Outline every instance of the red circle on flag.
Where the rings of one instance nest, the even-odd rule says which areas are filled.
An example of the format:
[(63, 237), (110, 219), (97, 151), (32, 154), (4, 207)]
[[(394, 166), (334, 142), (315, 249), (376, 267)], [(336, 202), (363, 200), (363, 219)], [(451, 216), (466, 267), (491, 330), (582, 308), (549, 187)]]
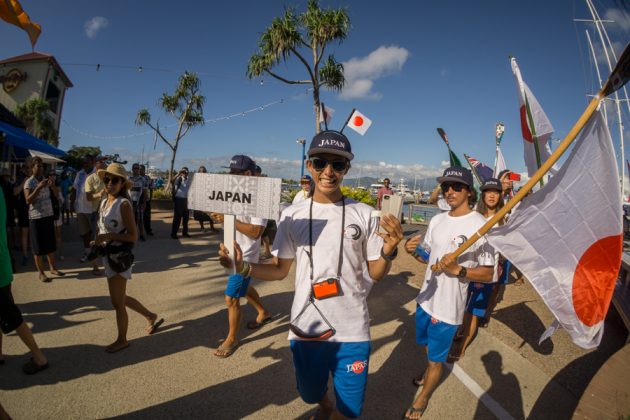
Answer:
[(360, 116), (355, 116), (353, 122), (354, 125), (358, 127), (363, 125), (364, 121), (362, 117)]
[(600, 239), (591, 245), (582, 256), (577, 265), (573, 278), (572, 297), (574, 309), (581, 322), (590, 327), (603, 320), (606, 315), (614, 289), (621, 261), (623, 239), (621, 234)]

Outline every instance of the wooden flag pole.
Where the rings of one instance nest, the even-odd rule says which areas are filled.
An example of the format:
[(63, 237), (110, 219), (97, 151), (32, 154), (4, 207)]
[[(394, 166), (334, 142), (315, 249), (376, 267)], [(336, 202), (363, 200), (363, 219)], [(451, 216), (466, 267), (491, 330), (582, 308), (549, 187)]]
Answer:
[[(621, 88), (630, 78), (630, 42), (626, 46), (615, 68), (598, 94), (592, 99), (587, 107), (576, 123), (557, 148), (513, 198), (506, 203), (494, 216), (453, 253), (455, 259), (459, 256), (490, 230), (497, 223), (532, 190), (535, 185), (551, 168), (572, 143), (588, 121), (597, 108), (601, 100), (615, 91)], [(432, 271), (439, 271), (438, 263), (431, 266)]]

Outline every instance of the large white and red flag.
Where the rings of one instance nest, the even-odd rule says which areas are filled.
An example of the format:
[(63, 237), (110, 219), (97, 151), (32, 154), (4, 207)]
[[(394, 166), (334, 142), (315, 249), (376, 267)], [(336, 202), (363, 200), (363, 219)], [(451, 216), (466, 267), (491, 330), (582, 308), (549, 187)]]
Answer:
[(598, 347), (603, 334), (604, 320), (610, 304), (621, 261), (623, 239), (622, 220), (622, 207), (617, 166), (611, 138), (605, 121), (600, 111), (596, 111), (583, 130), (568, 159), (544, 188), (524, 199), (507, 224), (495, 228), (488, 233), (488, 241), (520, 270), (531, 282), (559, 323), (569, 334), (573, 342), (583, 348)]
[[(534, 174), (541, 164), (545, 162), (551, 154), (551, 150), (549, 145), (549, 141), (554, 131), (554, 129), (541, 106), (527, 85), (523, 80), (517, 63), (515, 58), (511, 58), (511, 67), (516, 80), (518, 94), (519, 106), (522, 134), (524, 141), (524, 158), (530, 178)], [(535, 141), (537, 141), (540, 161), (538, 161), (536, 154)], [(555, 173), (555, 168), (550, 172)]]
[(367, 117), (363, 114), (355, 109), (348, 121), (347, 126), (355, 131), (361, 135), (364, 135), (371, 125), (372, 121)]

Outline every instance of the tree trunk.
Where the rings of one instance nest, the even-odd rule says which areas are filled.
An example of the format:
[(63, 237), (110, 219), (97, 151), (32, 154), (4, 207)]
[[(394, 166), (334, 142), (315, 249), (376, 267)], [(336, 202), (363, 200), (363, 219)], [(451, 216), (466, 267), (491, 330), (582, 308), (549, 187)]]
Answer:
[(168, 174), (168, 178), (167, 183), (165, 189), (165, 191), (171, 191), (171, 195), (172, 193), (172, 180), (174, 168), (174, 164), (176, 157), (177, 150), (177, 146), (175, 146), (172, 151), (172, 155), (170, 163), (170, 168)]
[(313, 88), (313, 95), (315, 111), (316, 127), (316, 134), (317, 134), (321, 131), (320, 122), (321, 105), (320, 103), (319, 88), (316, 83), (314, 83)]

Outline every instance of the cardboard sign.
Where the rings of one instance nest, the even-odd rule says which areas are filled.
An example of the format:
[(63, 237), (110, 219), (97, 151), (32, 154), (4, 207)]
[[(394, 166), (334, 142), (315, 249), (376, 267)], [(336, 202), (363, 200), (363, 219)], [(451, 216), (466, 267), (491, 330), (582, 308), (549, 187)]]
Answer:
[(188, 209), (252, 217), (278, 220), (280, 212), (281, 179), (276, 178), (200, 173), (193, 173), (191, 177), (188, 195)]

